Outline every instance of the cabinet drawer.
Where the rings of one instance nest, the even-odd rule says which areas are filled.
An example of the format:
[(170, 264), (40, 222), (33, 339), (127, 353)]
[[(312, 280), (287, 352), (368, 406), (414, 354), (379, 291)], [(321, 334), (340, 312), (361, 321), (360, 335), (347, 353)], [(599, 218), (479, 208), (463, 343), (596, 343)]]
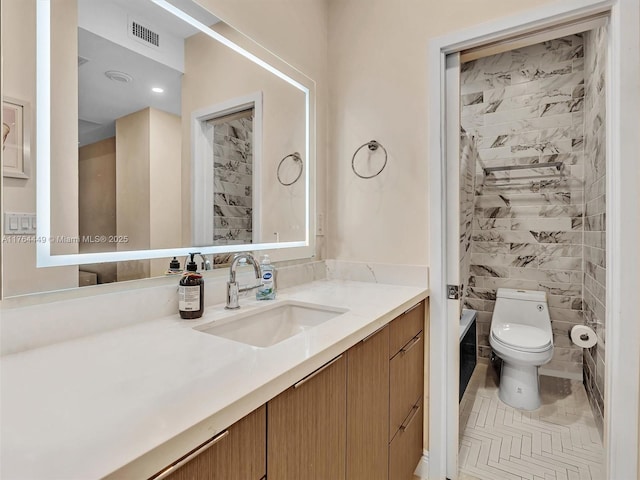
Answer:
[(419, 398), (423, 397), (424, 375), (424, 338), (421, 331), (417, 336), (410, 340), (390, 362), (390, 421), (389, 438), (392, 439), (409, 414)]
[(390, 444), (389, 449), (389, 479), (398, 480), (412, 480), (414, 471), (420, 460), (422, 455), (423, 421), (423, 404), (421, 398), (414, 406), (411, 411), (411, 416), (407, 418), (395, 437)]
[(257, 480), (263, 478), (266, 472), (266, 407), (263, 405), (227, 429), (227, 433), (220, 434), (211, 442), (196, 449), (193, 453), (200, 453), (182, 465), (182, 462), (188, 458), (178, 460), (174, 465), (150, 478), (155, 479), (178, 480), (243, 480), (252, 479)]
[(391, 357), (397, 354), (403, 346), (404, 346), (423, 329), (425, 310), (424, 311), (425, 302), (423, 301), (409, 309), (390, 323), (390, 339), (389, 352)]

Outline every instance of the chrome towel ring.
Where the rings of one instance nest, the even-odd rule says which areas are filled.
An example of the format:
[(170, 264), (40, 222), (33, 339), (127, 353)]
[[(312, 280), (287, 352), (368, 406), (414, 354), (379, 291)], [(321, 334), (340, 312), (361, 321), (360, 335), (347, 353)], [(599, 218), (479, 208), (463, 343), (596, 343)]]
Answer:
[[(386, 166), (388, 158), (387, 151), (384, 146), (375, 140), (372, 140), (360, 146), (354, 153), (352, 159), (352, 168), (354, 173), (359, 177), (365, 179), (370, 179), (375, 177), (379, 175), (383, 171)], [(368, 176), (361, 175), (355, 168), (355, 160), (356, 156), (361, 149), (365, 147), (366, 145), (370, 151), (374, 152), (380, 147), (384, 152), (385, 157), (384, 162), (382, 166), (379, 171), (372, 175)]]
[[(277, 168), (277, 178), (280, 183), (284, 186), (288, 186), (292, 185), (298, 181), (301, 176), (303, 172), (304, 166), (301, 156), (297, 151), (293, 153), (288, 155), (283, 158), (280, 162)], [(295, 163), (299, 163), (300, 167), (300, 170), (294, 180), (288, 183), (284, 182), (281, 177), (281, 168), (283, 164), (288, 158), (292, 158)]]

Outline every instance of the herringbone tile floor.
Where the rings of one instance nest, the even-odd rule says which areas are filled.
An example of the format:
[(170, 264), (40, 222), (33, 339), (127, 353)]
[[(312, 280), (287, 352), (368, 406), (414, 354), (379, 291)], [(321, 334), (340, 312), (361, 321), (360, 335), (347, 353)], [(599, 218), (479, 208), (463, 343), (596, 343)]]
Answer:
[(501, 402), (498, 397), (497, 376), (488, 365), (478, 365), (460, 404), (460, 424), (459, 479), (496, 480), (500, 479), (517, 480), (525, 479), (532, 480), (604, 480), (603, 467), (604, 453), (601, 440), (594, 421), (584, 387), (581, 382), (551, 377), (540, 376), (542, 405), (539, 409), (529, 412), (517, 410)]

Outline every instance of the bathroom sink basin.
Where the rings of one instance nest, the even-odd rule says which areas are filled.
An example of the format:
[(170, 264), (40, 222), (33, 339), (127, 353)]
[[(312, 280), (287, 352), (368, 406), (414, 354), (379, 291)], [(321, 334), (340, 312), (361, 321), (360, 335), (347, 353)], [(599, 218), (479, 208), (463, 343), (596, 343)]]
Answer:
[(348, 311), (342, 308), (291, 301), (287, 301), (245, 313), (241, 312), (222, 321), (203, 325), (194, 328), (199, 331), (257, 347), (269, 347), (291, 337), (311, 329)]

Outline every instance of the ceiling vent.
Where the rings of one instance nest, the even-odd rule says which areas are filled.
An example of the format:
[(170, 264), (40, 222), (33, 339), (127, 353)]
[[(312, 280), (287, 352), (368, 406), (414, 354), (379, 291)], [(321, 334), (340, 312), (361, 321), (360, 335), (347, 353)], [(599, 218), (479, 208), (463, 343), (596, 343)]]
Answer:
[(129, 36), (134, 39), (146, 45), (151, 47), (155, 47), (159, 48), (160, 45), (159, 34), (155, 32), (148, 27), (137, 21), (129, 18)]

